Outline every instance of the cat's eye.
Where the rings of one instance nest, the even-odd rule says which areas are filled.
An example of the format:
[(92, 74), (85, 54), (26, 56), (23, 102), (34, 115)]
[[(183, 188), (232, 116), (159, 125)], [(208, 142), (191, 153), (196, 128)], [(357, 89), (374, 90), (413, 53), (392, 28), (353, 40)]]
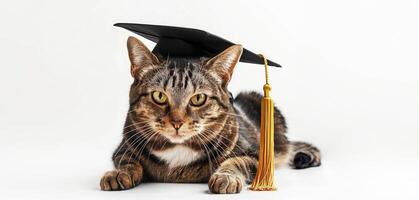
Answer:
[(158, 91), (154, 91), (153, 93), (152, 91), (152, 98), (155, 102), (156, 103), (162, 105), (167, 103), (167, 96), (163, 93)]
[(205, 94), (201, 93), (199, 94), (197, 94), (193, 96), (190, 100), (190, 104), (194, 106), (202, 106), (206, 101), (207, 96)]

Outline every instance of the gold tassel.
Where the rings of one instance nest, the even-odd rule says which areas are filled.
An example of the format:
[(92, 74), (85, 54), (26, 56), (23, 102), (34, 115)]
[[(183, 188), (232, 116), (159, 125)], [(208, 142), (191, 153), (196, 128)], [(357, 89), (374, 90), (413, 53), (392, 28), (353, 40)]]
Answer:
[(256, 191), (271, 191), (276, 190), (274, 183), (274, 108), (273, 101), (270, 97), (270, 93), (271, 87), (268, 81), (268, 67), (267, 60), (264, 55), (260, 55), (264, 58), (265, 72), (265, 76), (266, 82), (263, 88), (264, 92), (264, 96), (261, 103), (261, 113), (260, 136), (260, 145), (258, 165), (257, 172), (252, 184), (249, 189)]

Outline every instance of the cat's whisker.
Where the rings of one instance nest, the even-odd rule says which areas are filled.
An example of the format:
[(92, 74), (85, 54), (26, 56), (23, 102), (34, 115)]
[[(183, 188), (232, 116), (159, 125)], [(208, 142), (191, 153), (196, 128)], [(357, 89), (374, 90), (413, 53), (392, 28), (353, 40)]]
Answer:
[[(138, 142), (142, 140), (144, 140), (142, 139), (147, 137), (147, 136), (151, 131), (151, 130), (149, 131), (145, 131), (147, 132), (143, 133), (142, 137), (140, 136), (136, 139), (133, 141), (132, 147), (133, 146)], [(120, 159), (119, 164), (118, 162), (118, 167), (120, 166), (123, 159), (124, 159), (125, 155), (130, 148), (126, 148)]]
[(247, 131), (252, 129), (249, 127), (243, 127), (238, 125), (230, 124), (223, 123), (213, 122), (213, 124), (218, 124), (226, 126), (234, 127), (235, 128), (239, 128), (239, 130), (242, 130)]
[(126, 113), (128, 114), (137, 110), (133, 109), (131, 110), (130, 110)]
[[(149, 159), (151, 152), (154, 147), (157, 140), (154, 140), (153, 144), (151, 145), (150, 150), (148, 154), (148, 159)], [(155, 132), (158, 134), (160, 134), (160, 132), (158, 131)]]
[[(140, 135), (136, 135), (139, 133), (135, 133), (132, 135), (127, 139), (125, 141), (122, 145), (121, 144), (119, 148), (118, 148), (116, 153), (114, 153), (114, 155), (118, 155), (119, 152), (122, 148), (123, 147), (127, 144), (128, 144), (129, 140), (133, 137), (135, 136), (139, 136)], [(130, 131), (124, 133), (124, 136), (132, 132), (137, 131), (139, 130), (136, 129), (134, 129)], [(135, 139), (133, 142), (136, 141)], [(148, 130), (147, 128), (146, 130)]]
[[(118, 168), (121, 166), (121, 162), (125, 159), (125, 155), (130, 149), (127, 145), (124, 152), (122, 155), (122, 156), (119, 157)], [(141, 139), (139, 136), (138, 138), (134, 139), (133, 143), (136, 144), (138, 140), (142, 140)]]
[(198, 138), (201, 142), (199, 143), (207, 150), (205, 150), (209, 160), (208, 160), (211, 165), (211, 170), (215, 169), (211, 159), (211, 154), (214, 158), (215, 163), (216, 161), (217, 166), (219, 166), (219, 164), (216, 159), (215, 154), (214, 156), (210, 150), (210, 148), (206, 145), (204, 140), (203, 140), (199, 134), (195, 136), (197, 136), (197, 140)]
[[(232, 141), (230, 141), (232, 140), (226, 137), (221, 134), (217, 134), (217, 135), (222, 138), (228, 140), (229, 142), (236, 143)], [(236, 147), (240, 149), (243, 153), (247, 155), (246, 150), (245, 150), (239, 146), (235, 145)], [(211, 130), (209, 129), (204, 130), (207, 131), (211, 133), (211, 134), (215, 134), (217, 133), (215, 133)], [(227, 147), (227, 146), (225, 143), (224, 145)]]
[(200, 135), (205, 138), (212, 146), (216, 145), (218, 146), (215, 146), (214, 151), (218, 151), (216, 152), (219, 157), (220, 155), (220, 151), (219, 153), (218, 147), (220, 147), (222, 146), (219, 146), (217, 142), (214, 143), (213, 140), (217, 138), (210, 138), (206, 135), (204, 134), (205, 132), (204, 130), (203, 134)]
[[(239, 146), (235, 146), (238, 148), (244, 153), (247, 155), (246, 150)], [(225, 139), (230, 141), (231, 143), (231, 140), (230, 139), (226, 137), (221, 134), (219, 134), (219, 136)], [(212, 130), (207, 130), (210, 131)]]
[[(205, 148), (205, 151), (208, 157), (210, 160), (211, 159), (209, 154), (208, 154), (209, 152), (206, 145), (205, 146), (205, 142), (201, 139), (199, 135), (194, 135), (197, 136), (193, 138), (196, 139), (197, 139), (198, 145), (199, 143), (201, 148), (201, 146)], [(209, 160), (210, 164), (212, 162)]]
[(128, 144), (126, 143), (130, 141), (129, 140), (133, 138), (135, 136), (136, 136), (137, 133), (132, 134), (128, 139), (125, 139), (124, 143), (121, 145), (119, 147), (114, 154), (114, 155), (118, 155), (119, 152), (125, 144)]
[(130, 163), (132, 155), (134, 154), (137, 148), (137, 146), (141, 144), (143, 140), (144, 141), (145, 140), (141, 139), (137, 141), (137, 142), (133, 144), (134, 148), (135, 149), (131, 149), (130, 152), (129, 158), (127, 162), (128, 163)]
[(139, 122), (131, 123), (130, 125), (123, 127), (123, 130), (127, 129), (126, 128), (141, 124), (146, 124), (150, 123), (147, 121), (145, 122)]
[(236, 113), (232, 113), (228, 112), (219, 111), (219, 113), (225, 114), (238, 117), (244, 117), (241, 115)]
[[(118, 168), (121, 164), (121, 163), (125, 158), (125, 154), (130, 150), (132, 149), (127, 145), (127, 146), (124, 152), (120, 158), (119, 162), (118, 163)], [(131, 146), (134, 146), (135, 145), (143, 139), (142, 137), (138, 137), (132, 142)]]
[[(148, 132), (147, 136), (145, 136), (143, 140), (136, 145), (134, 149), (131, 153), (129, 157), (128, 163), (130, 162), (131, 158), (134, 153), (138, 156), (137, 152), (137, 148), (140, 147), (141, 144), (142, 146), (146, 145), (151, 138), (151, 137), (156, 133), (152, 130)], [(143, 145), (142, 145), (146, 140), (147, 142), (147, 143)], [(141, 154), (143, 152), (140, 152), (140, 156)], [(152, 134), (151, 135), (151, 136), (148, 135)]]
[(149, 127), (149, 125), (147, 124), (145, 124), (141, 126), (137, 126), (127, 132), (122, 133), (125, 135), (126, 135), (132, 132), (137, 131), (141, 131), (141, 129)]
[(161, 149), (164, 149), (165, 146), (169, 140), (166, 138), (165, 137), (165, 142), (162, 144)]
[[(204, 132), (201, 136), (206, 137), (209, 141), (211, 145), (216, 145), (214, 149), (219, 157), (223, 158), (224, 159), (225, 159), (227, 155), (226, 156), (224, 151), (223, 153), (220, 149), (225, 149), (221, 146), (220, 141), (224, 146), (226, 148), (228, 148), (232, 146), (230, 145), (231, 146), (226, 145), (223, 141), (219, 140), (217, 140), (219, 141), (214, 143), (213, 140), (208, 137), (208, 135), (205, 135), (206, 131), (205, 129)], [(233, 151), (232, 153), (234, 153)]]
[[(225, 152), (220, 152), (222, 151), (218, 149), (218, 147), (222, 149), (225, 149), (221, 146), (222, 144), (225, 148), (229, 148), (233, 145), (228, 145), (223, 142), (222, 140), (218, 140), (218, 142), (214, 144), (217, 145), (217, 148), (214, 150), (219, 151), (220, 154), (218, 154), (224, 158), (226, 158), (227, 155), (225, 155)], [(204, 130), (204, 134), (201, 135), (206, 136), (205, 133), (212, 133), (207, 131), (210, 131), (208, 130)], [(223, 135), (217, 134), (218, 136), (222, 136)], [(235, 142), (233, 142), (231, 143), (235, 145)], [(230, 153), (236, 154), (232, 151)], [(231, 141), (231, 140), (228, 139), (228, 141), (232, 142)]]
[(130, 162), (133, 155), (136, 154), (138, 156), (137, 152), (137, 148), (140, 147), (141, 147), (142, 144), (146, 141), (147, 141), (147, 138), (145, 137), (135, 143), (133, 146), (134, 146), (134, 148), (130, 153), (128, 160), (128, 164)]
[(142, 155), (143, 150), (145, 149), (147, 145), (153, 138), (159, 134), (158, 130), (157, 132), (153, 130), (153, 134), (150, 136), (145, 144), (143, 144), (139, 151), (140, 153), (138, 154)]

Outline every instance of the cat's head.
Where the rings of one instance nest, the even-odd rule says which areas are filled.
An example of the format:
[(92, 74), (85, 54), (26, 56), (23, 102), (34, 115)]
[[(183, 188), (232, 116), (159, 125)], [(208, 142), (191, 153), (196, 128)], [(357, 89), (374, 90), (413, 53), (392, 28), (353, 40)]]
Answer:
[(148, 138), (152, 137), (156, 140), (167, 140), (171, 143), (178, 144), (183, 143), (200, 134), (204, 137), (215, 137), (218, 133), (222, 129), (228, 118), (234, 115), (227, 86), (231, 78), (235, 66), (239, 60), (243, 50), (241, 45), (234, 45), (212, 58), (187, 59), (185, 58), (162, 58), (158, 55), (154, 55), (144, 44), (134, 37), (129, 37), (127, 43), (130, 61), (131, 61), (131, 74), (135, 81), (131, 84), (130, 97), (130, 111), (129, 116), (139, 132)]

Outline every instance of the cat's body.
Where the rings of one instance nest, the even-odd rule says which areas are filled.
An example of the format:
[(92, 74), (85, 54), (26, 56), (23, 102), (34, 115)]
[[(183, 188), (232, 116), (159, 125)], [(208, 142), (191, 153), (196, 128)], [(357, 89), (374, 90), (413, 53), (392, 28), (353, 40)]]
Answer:
[[(261, 95), (254, 92), (240, 93), (234, 100), (228, 91), (227, 86), (232, 74), (233, 69), (240, 57), (242, 50), (241, 46), (233, 46), (211, 59), (157, 58), (139, 41), (131, 37), (127, 40), (132, 65), (131, 72), (135, 80), (131, 87), (130, 96), (130, 109), (127, 115), (122, 142), (113, 155), (115, 170), (106, 173), (101, 181), (101, 189), (106, 190), (118, 190), (131, 188), (144, 181), (163, 182), (207, 182), (212, 193), (235, 193), (240, 192), (243, 186), (252, 179), (256, 171), (259, 140), (260, 108)], [(298, 142), (289, 142), (285, 136), (286, 128), (285, 120), (278, 109), (275, 109), (275, 144), (276, 164), (289, 163), (292, 167), (300, 169), (320, 165), (320, 155), (318, 149), (306, 143)]]

